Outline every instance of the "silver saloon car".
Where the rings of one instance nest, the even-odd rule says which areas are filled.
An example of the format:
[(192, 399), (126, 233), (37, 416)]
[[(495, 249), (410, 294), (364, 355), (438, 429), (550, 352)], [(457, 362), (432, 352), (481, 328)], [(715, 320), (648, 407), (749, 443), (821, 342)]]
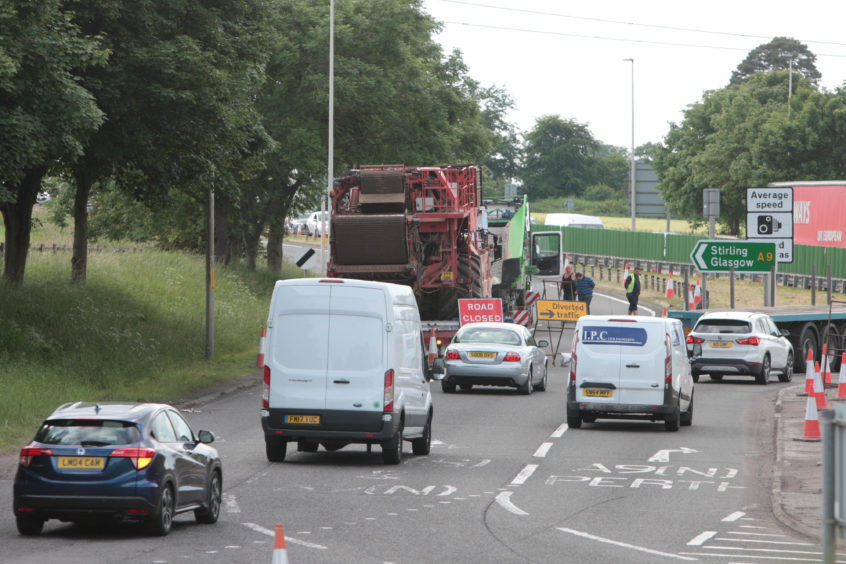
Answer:
[(548, 376), (547, 356), (541, 348), (549, 346), (547, 341), (536, 341), (528, 328), (512, 323), (473, 323), (461, 327), (445, 350), (443, 361), (444, 373), (441, 381), (443, 392), (454, 392), (458, 385), (463, 390), (470, 390), (474, 385), (516, 387), (524, 394), (531, 394), (533, 390), (546, 391)]

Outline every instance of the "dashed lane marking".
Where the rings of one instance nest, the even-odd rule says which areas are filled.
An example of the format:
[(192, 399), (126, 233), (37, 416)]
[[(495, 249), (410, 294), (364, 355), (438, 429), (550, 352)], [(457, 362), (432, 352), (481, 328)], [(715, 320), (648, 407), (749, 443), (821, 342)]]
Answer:
[(535, 472), (538, 467), (538, 464), (527, 464), (518, 474), (511, 482), (512, 485), (520, 485), (526, 482), (527, 479)]
[(569, 427), (566, 423), (562, 423), (552, 434), (551, 437), (554, 438), (560, 438), (566, 432)]
[(686, 544), (689, 546), (700, 546), (707, 541), (716, 535), (718, 531), (704, 531), (692, 539)]
[(736, 511), (723, 518), (721, 521), (726, 522), (732, 522), (736, 521), (746, 515), (746, 513), (741, 511)]
[(543, 442), (535, 452), (533, 456), (539, 458), (545, 457), (553, 445), (553, 442)]

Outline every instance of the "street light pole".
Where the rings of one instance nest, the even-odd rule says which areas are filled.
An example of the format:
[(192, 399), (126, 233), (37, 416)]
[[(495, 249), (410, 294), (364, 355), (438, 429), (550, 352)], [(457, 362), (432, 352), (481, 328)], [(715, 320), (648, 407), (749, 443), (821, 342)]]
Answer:
[(327, 192), (321, 207), (321, 216), (319, 221), (321, 238), (321, 251), (320, 255), (321, 263), (320, 271), (325, 275), (327, 267), (326, 251), (327, 235), (330, 220), (329, 216), (331, 208), (331, 195), (333, 186), (334, 166), (334, 51), (334, 0), (330, 0), (329, 43), (329, 94), (328, 117), (328, 147)]
[(636, 174), (635, 151), (634, 124), (635, 119), (634, 104), (634, 58), (627, 58), (623, 60), (631, 63), (631, 142), (630, 165), (631, 212), (631, 230), (636, 232)]

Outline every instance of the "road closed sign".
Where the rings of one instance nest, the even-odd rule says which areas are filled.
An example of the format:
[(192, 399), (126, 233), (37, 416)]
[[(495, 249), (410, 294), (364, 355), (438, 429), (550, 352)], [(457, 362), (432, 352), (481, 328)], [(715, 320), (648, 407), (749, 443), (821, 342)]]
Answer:
[(502, 306), (502, 302), (500, 298), (487, 298), (485, 299), (459, 299), (459, 319), (462, 326), (470, 323), (487, 322), (503, 322)]
[(537, 317), (542, 320), (557, 321), (576, 321), (581, 317), (586, 315), (586, 303), (582, 302), (555, 300), (537, 300)]

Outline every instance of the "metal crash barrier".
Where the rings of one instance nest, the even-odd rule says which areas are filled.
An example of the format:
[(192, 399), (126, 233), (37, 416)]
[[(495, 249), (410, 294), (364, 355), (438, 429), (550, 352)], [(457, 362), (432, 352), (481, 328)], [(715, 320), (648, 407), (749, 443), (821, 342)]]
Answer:
[(822, 493), (822, 519), (823, 529), (822, 533), (823, 563), (832, 564), (836, 561), (836, 538), (846, 539), (846, 405), (836, 405), (831, 409), (824, 409), (819, 412), (822, 442), (822, 466), (823, 470)]

